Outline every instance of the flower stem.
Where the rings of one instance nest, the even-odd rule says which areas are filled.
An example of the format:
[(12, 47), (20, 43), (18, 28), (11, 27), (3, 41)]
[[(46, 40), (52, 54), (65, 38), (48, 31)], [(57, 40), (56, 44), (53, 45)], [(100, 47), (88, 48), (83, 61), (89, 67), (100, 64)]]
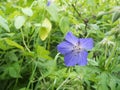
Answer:
[(32, 75), (30, 77), (29, 84), (28, 82), (27, 89), (29, 89), (31, 83), (34, 77), (35, 72), (37, 67), (37, 65), (36, 63), (33, 69)]
[(20, 29), (23, 41), (23, 43), (28, 52), (31, 52), (29, 48), (27, 46), (25, 41), (24, 36), (22, 29)]

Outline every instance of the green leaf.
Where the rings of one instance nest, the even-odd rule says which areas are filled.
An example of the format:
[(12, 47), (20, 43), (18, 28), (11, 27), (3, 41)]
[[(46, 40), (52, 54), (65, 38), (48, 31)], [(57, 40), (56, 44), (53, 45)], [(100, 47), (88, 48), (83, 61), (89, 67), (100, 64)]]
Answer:
[(24, 48), (20, 45), (17, 43), (7, 38), (5, 38), (6, 43), (11, 46), (16, 47), (22, 50), (23, 52), (24, 50)]
[(19, 29), (24, 25), (25, 21), (25, 17), (23, 16), (17, 16), (15, 19), (14, 26), (17, 28), (15, 29)]
[(116, 90), (120, 90), (120, 85), (119, 83)]
[(113, 79), (115, 78), (111, 76), (110, 79), (109, 84), (109, 88), (110, 86), (111, 90), (116, 90), (116, 84), (117, 84), (115, 79)]
[(28, 52), (26, 51), (22, 54), (25, 56), (34, 57), (35, 53), (33, 52)]
[(6, 51), (5, 58), (7, 63), (10, 63), (14, 61), (14, 62), (17, 61), (18, 61), (18, 55), (15, 54), (15, 52), (11, 51), (7, 52)]
[(97, 62), (93, 59), (88, 59), (89, 64), (93, 66), (98, 66), (98, 62)]
[(5, 41), (2, 39), (0, 39), (0, 49), (5, 50), (9, 49), (8, 48), (5, 44)]
[(120, 64), (117, 65), (116, 64), (112, 71), (115, 72), (120, 72)]
[(21, 90), (31, 90), (26, 88), (26, 87), (18, 89)]
[(99, 30), (99, 26), (96, 24), (90, 24), (90, 25), (91, 30), (95, 31), (93, 30)]
[(33, 14), (33, 12), (31, 8), (22, 8), (22, 12), (26, 15), (28, 16), (32, 16)]
[(97, 87), (98, 85), (97, 90), (103, 90), (101, 89), (105, 90), (109, 90), (107, 86), (108, 84), (109, 79), (107, 78), (109, 78), (107, 73), (103, 72), (98, 76), (98, 82)]
[(50, 6), (46, 8), (46, 9), (51, 16), (51, 18), (54, 20), (52, 21), (57, 21), (58, 19), (58, 11), (56, 6), (54, 5), (56, 4), (51, 4)]
[(55, 71), (56, 67), (56, 62), (53, 60), (50, 60), (46, 61), (46, 63), (41, 67), (45, 67), (49, 72), (49, 73), (53, 73)]
[(8, 32), (10, 32), (10, 30), (7, 22), (1, 15), (0, 18), (0, 27), (2, 27), (4, 29)]
[(43, 22), (39, 32), (39, 35), (42, 41), (43, 40), (44, 41), (48, 36), (51, 30), (52, 26), (51, 22), (46, 18)]
[(87, 4), (91, 6), (94, 6), (95, 4), (95, 0), (87, 0)]
[(65, 34), (69, 31), (69, 21), (67, 17), (62, 17), (60, 21), (59, 26), (62, 32)]
[(120, 18), (120, 11), (119, 10), (115, 12), (112, 17), (112, 22), (114, 22)]
[(17, 16), (18, 16), (22, 13), (21, 12), (17, 10), (15, 11), (14, 11), (11, 13), (10, 14), (8, 17), (8, 20), (10, 20)]
[(12, 65), (8, 67), (9, 75), (14, 78), (18, 78), (21, 77), (20, 72), (20, 65), (17, 63), (16, 63), (12, 64)]
[(48, 55), (51, 53), (44, 48), (44, 47), (37, 45), (36, 48), (37, 52), (36, 50), (37, 54), (37, 56), (40, 58), (51, 60), (52, 58)]

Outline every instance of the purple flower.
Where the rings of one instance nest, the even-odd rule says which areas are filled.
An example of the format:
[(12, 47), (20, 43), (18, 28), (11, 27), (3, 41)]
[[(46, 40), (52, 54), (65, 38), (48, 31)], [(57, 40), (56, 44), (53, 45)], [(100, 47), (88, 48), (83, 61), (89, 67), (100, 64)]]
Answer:
[(83, 66), (87, 64), (87, 59), (88, 53), (87, 51), (92, 49), (93, 47), (93, 39), (91, 38), (78, 38), (74, 36), (71, 32), (68, 32), (66, 36), (65, 37), (65, 41), (61, 42), (57, 47), (58, 51), (62, 54), (64, 55), (64, 61), (66, 66), (75, 66), (77, 64), (81, 66)]
[(54, 1), (55, 0), (47, 0), (47, 6), (50, 6)]
[(51, 0), (48, 0), (47, 2), (47, 6), (50, 6), (51, 2)]

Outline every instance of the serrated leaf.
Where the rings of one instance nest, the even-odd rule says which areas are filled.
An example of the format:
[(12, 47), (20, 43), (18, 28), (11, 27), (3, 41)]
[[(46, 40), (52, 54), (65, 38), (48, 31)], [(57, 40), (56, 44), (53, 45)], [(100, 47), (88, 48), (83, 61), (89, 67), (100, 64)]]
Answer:
[(113, 15), (112, 18), (112, 22), (114, 22), (120, 18), (120, 11), (116, 11)]
[(101, 90), (101, 89), (105, 90), (109, 90), (107, 86), (108, 84), (109, 79), (107, 78), (109, 78), (107, 73), (104, 72), (102, 73), (98, 76), (99, 83), (98, 81), (98, 86), (97, 90)]
[(111, 89), (112, 90), (116, 90), (116, 85), (117, 83), (115, 79), (111, 76), (110, 79), (109, 86)]
[(15, 29), (19, 29), (24, 25), (25, 21), (25, 17), (23, 16), (17, 16), (15, 19), (14, 26), (17, 28)]
[(67, 17), (62, 17), (60, 21), (59, 26), (62, 32), (65, 34), (69, 31), (69, 21)]
[(6, 20), (1, 16), (0, 17), (0, 27), (1, 27), (7, 31), (8, 32), (10, 32), (10, 30)]
[(44, 41), (48, 36), (51, 30), (52, 26), (51, 22), (46, 18), (43, 22), (39, 32), (39, 35), (42, 41), (43, 40)]
[(33, 14), (33, 12), (31, 8), (22, 8), (22, 12), (26, 15), (28, 16), (32, 16)]
[(23, 52), (24, 50), (24, 48), (22, 46), (15, 42), (11, 40), (6, 38), (5, 40), (8, 45), (21, 49)]

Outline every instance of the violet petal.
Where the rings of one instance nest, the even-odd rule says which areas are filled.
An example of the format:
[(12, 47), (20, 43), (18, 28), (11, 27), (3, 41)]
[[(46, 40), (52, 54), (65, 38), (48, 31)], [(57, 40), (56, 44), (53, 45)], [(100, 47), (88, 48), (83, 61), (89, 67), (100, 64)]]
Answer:
[(57, 47), (57, 49), (61, 54), (65, 54), (71, 52), (72, 50), (73, 45), (70, 43), (66, 41), (61, 42)]
[(67, 53), (64, 57), (64, 61), (66, 66), (75, 66), (76, 65), (78, 61), (77, 61), (79, 58), (79, 56), (76, 52), (76, 54), (71, 52), (69, 53)]
[(83, 49), (87, 50), (91, 50), (93, 47), (93, 39), (91, 38), (81, 38), (80, 40), (79, 38), (80, 45)]
[(81, 66), (85, 66), (87, 63), (87, 57), (88, 55), (87, 51), (84, 50), (80, 52), (78, 58), (79, 56), (78, 63), (77, 64)]
[(66, 36), (65, 35), (65, 40), (73, 44), (74, 45), (76, 45), (78, 42), (78, 38), (74, 36), (71, 32), (68, 32)]

